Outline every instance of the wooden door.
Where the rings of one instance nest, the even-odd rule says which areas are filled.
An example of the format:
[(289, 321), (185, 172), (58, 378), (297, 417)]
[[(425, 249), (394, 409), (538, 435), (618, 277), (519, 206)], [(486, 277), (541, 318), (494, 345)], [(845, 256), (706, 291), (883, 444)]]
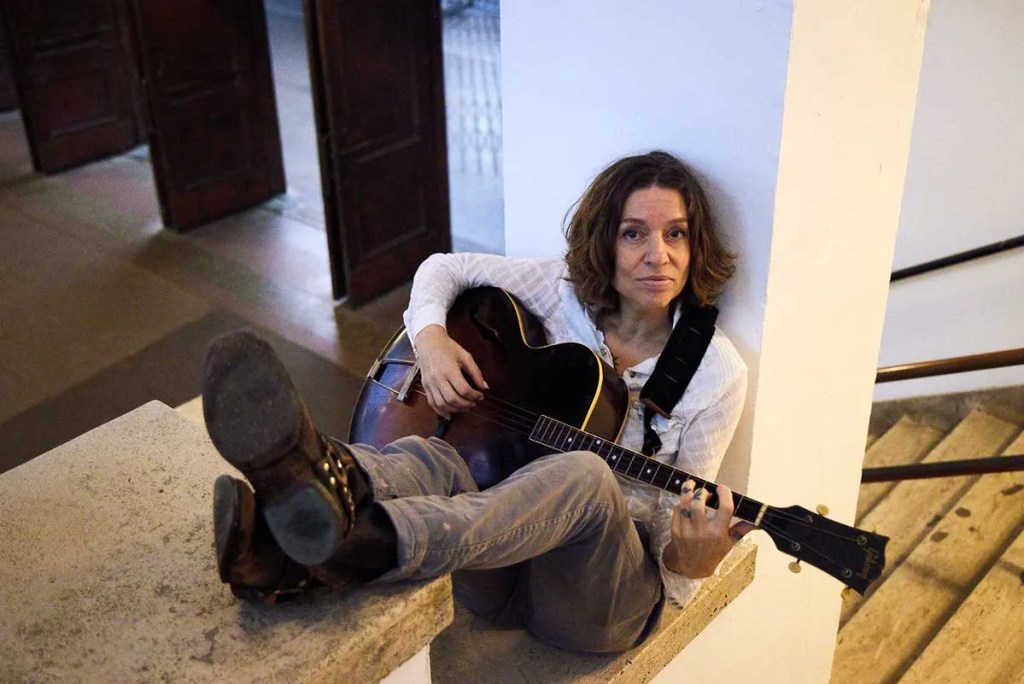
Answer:
[(40, 172), (51, 173), (122, 152), (138, 144), (135, 110), (127, 67), (127, 53), (121, 29), (122, 16), (116, 0), (3, 0), (3, 6), (18, 96), (34, 166)]
[(145, 125), (164, 223), (169, 227), (187, 229), (258, 204), (286, 189), (264, 11), (262, 0), (175, 0), (166, 2), (128, 0), (131, 42), (141, 82)]
[(0, 7), (0, 112), (8, 111), (17, 108), (17, 100), (11, 68), (11, 59), (9, 53), (9, 43), (6, 30), (2, 16), (2, 7)]
[(376, 0), (306, 0), (306, 16), (316, 118), (319, 136), (323, 191), (335, 298), (346, 296), (353, 307), (410, 280), (420, 262), (433, 252), (451, 250), (445, 131), (440, 12), (438, 1)]

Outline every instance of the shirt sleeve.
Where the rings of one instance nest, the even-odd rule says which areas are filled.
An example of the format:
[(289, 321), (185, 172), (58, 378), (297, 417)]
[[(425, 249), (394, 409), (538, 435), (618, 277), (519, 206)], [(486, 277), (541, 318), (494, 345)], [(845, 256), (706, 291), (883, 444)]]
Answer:
[[(704, 388), (693, 386), (699, 383), (713, 386), (707, 404), (693, 412), (682, 429), (674, 466), (703, 479), (713, 479), (716, 475), (739, 420), (745, 399), (747, 383), (747, 371), (744, 363), (730, 343), (722, 337), (724, 343), (708, 349), (715, 356), (706, 360), (712, 362), (707, 369), (699, 369), (687, 391), (695, 390), (699, 393)], [(662, 492), (651, 524), (651, 550), (658, 561), (668, 600), (677, 608), (683, 608), (693, 597), (703, 581), (672, 572), (666, 567), (662, 559), (664, 550), (671, 538), (671, 515), (679, 496), (669, 492)], [(699, 370), (706, 370), (702, 378)]]
[(458, 295), (468, 288), (488, 285), (502, 288), (516, 296), (525, 307), (543, 321), (549, 320), (559, 309), (558, 284), (565, 274), (564, 262), (560, 259), (544, 259), (516, 258), (486, 254), (460, 253), (456, 254), (434, 254), (424, 261), (415, 274), (408, 307), (402, 316), (411, 340), (426, 326), (434, 324), (445, 326), (447, 312)]

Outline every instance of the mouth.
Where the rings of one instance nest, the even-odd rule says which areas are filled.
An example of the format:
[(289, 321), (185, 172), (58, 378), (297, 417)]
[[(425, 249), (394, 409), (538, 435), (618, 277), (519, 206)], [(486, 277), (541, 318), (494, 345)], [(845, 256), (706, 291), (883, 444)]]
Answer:
[(637, 279), (641, 287), (651, 290), (663, 290), (675, 287), (675, 279), (665, 276), (651, 276)]

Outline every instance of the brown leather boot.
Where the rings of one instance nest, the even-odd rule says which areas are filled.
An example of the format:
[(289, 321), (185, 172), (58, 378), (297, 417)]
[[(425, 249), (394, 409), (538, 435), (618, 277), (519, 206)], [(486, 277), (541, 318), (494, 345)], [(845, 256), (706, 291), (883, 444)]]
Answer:
[(207, 349), (203, 367), (202, 392), (205, 422), (211, 439), (223, 457), (242, 472), (251, 483), (260, 502), (264, 520), (281, 550), (291, 559), (305, 566), (318, 566), (313, 572), (334, 586), (346, 584), (343, 542), (355, 523), (357, 510), (373, 501), (368, 485), (349, 451), (341, 444), (318, 433), (284, 366), (267, 342), (248, 331), (236, 331), (216, 338)]
[(289, 601), (311, 588), (321, 585), (308, 568), (289, 559), (274, 540), (262, 516), (258, 502), (252, 490), (244, 481), (225, 474), (218, 477), (214, 483), (213, 514), (217, 565), (222, 582), (229, 584), (234, 595), (242, 599), (257, 600), (270, 604)]

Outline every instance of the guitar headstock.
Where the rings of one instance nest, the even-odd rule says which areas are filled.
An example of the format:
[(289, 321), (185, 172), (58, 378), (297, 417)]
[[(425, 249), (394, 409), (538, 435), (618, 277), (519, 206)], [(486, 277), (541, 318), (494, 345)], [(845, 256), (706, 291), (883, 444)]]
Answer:
[(885, 547), (890, 538), (862, 530), (837, 522), (799, 506), (792, 506), (787, 508), (769, 507), (762, 519), (760, 526), (772, 539), (779, 550), (811, 565), (838, 579), (852, 589), (863, 595), (869, 585), (880, 576), (885, 564)]

